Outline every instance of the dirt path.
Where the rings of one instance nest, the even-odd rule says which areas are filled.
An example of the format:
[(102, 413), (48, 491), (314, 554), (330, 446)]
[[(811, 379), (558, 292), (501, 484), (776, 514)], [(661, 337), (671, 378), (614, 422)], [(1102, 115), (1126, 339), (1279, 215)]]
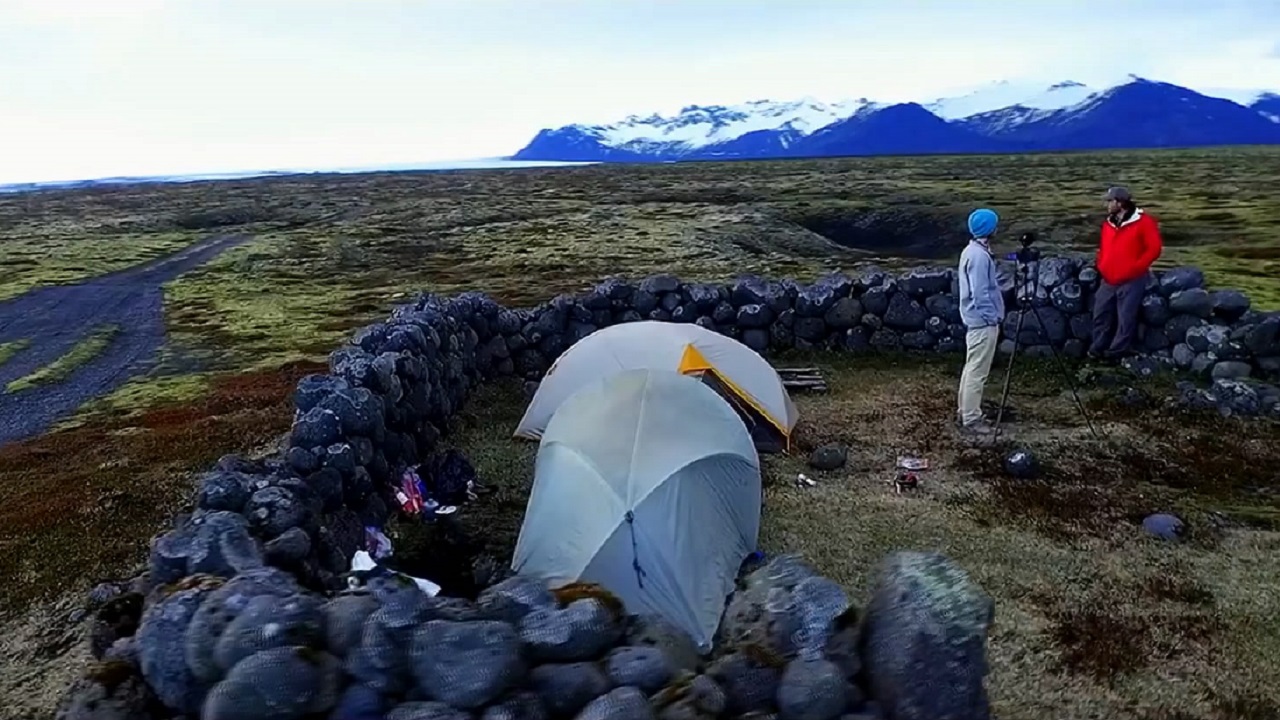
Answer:
[[(0, 343), (26, 341), (26, 346), (0, 366), (0, 445), (39, 434), (89, 400), (108, 394), (132, 377), (145, 371), (165, 342), (162, 284), (208, 261), (229, 248), (251, 239), (245, 235), (226, 235), (200, 241), (179, 252), (151, 262), (77, 284), (41, 287), (0, 304)], [(54, 362), (86, 338), (113, 325), (118, 329), (104, 349), (63, 379), (14, 392), (3, 392), (8, 384)]]

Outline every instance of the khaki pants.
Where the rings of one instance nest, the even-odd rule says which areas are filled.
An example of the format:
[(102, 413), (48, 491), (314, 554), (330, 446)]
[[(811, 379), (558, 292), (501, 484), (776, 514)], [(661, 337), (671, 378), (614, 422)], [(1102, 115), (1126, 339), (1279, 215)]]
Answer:
[(984, 387), (989, 375), (998, 342), (999, 326), (970, 329), (966, 336), (967, 356), (960, 382), (958, 396), (958, 413), (961, 423), (968, 424), (982, 419), (981, 403)]

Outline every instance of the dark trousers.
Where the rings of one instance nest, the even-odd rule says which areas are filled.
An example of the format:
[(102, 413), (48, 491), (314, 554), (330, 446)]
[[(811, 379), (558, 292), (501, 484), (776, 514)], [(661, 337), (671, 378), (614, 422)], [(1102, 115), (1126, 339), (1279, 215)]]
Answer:
[(1090, 352), (1097, 354), (1107, 352), (1115, 354), (1131, 351), (1136, 341), (1143, 296), (1149, 278), (1146, 273), (1136, 279), (1117, 285), (1111, 285), (1104, 280), (1095, 294), (1092, 311), (1093, 325)]

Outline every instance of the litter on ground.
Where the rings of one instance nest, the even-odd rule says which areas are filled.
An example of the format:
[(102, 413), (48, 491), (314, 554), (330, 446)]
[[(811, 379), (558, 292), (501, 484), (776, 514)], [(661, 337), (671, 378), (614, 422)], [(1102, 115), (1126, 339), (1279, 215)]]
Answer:
[(380, 575), (393, 575), (402, 577), (411, 581), (421, 590), (429, 596), (436, 596), (441, 590), (440, 586), (428, 580), (414, 577), (388, 569), (379, 565), (366, 551), (360, 550), (353, 555), (351, 562), (351, 571), (354, 575), (349, 580), (350, 585), (357, 587), (361, 584), (361, 577), (376, 577)]

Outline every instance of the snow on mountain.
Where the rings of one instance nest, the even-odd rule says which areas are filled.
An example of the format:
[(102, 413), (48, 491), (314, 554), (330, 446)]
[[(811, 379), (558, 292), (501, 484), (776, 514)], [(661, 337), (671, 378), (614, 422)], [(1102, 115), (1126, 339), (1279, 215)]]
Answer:
[(992, 111), (1017, 107), (1026, 110), (1058, 110), (1080, 103), (1097, 91), (1081, 83), (1068, 81), (1046, 86), (1039, 84), (1000, 81), (957, 97), (940, 98), (924, 106), (930, 111), (945, 120), (957, 120)]
[(1265, 90), (1233, 88), (1208, 88), (1198, 92), (1207, 96), (1230, 100), (1244, 106), (1250, 106), (1268, 96), (1274, 96), (1274, 93)]
[(1233, 144), (1280, 143), (1280, 98), (1273, 93), (1238, 89), (1219, 89), (1205, 92), (1131, 76), (1125, 82), (1099, 90), (1074, 81), (1046, 84), (1004, 81), (988, 84), (964, 95), (940, 98), (924, 105), (914, 103), (888, 104), (861, 99), (828, 104), (812, 98), (791, 102), (760, 100), (737, 105), (688, 106), (673, 116), (633, 116), (611, 125), (572, 125), (541, 130), (513, 159), (606, 162), (627, 162), (816, 156), (832, 154), (912, 154), (926, 152), (1007, 152), (1119, 147), (1158, 147)]
[(1265, 117), (1275, 123), (1280, 124), (1280, 94), (1269, 92), (1264, 92), (1257, 95), (1250, 104), (1249, 107), (1259, 112)]
[(675, 115), (669, 117), (656, 114), (646, 117), (632, 116), (613, 124), (593, 127), (574, 125), (569, 127), (594, 138), (602, 144), (617, 148), (633, 148), (637, 146), (656, 144), (679, 146), (689, 150), (728, 142), (753, 132), (790, 130), (799, 135), (806, 135), (848, 117), (869, 104), (865, 99), (826, 104), (811, 97), (792, 102), (758, 100), (731, 106), (687, 106)]

